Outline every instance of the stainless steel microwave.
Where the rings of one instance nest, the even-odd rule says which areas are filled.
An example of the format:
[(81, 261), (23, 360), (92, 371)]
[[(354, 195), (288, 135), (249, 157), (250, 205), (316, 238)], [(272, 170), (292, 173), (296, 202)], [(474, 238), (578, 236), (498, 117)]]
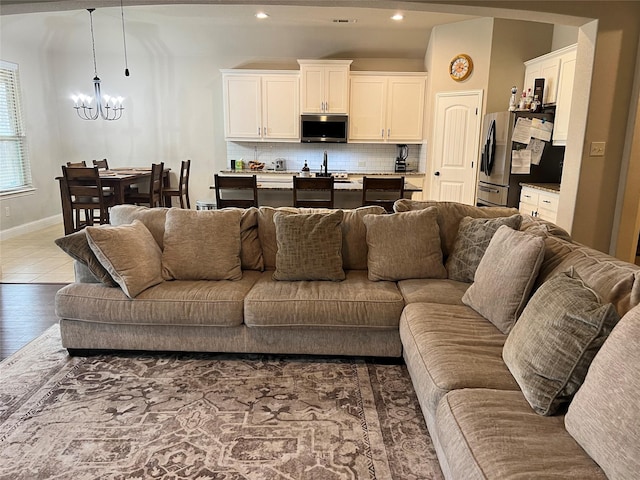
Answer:
[(347, 143), (348, 121), (348, 115), (301, 115), (301, 142), (310, 143)]

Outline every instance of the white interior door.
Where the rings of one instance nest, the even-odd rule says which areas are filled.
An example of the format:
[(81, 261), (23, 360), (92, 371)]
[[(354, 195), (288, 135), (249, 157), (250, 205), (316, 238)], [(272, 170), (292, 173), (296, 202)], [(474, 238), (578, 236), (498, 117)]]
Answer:
[(436, 94), (435, 103), (434, 132), (432, 143), (432, 158), (430, 172), (432, 178), (429, 198), (433, 200), (458, 202), (473, 205), (476, 201), (476, 181), (477, 163), (481, 122), (482, 90), (463, 92), (445, 92)]

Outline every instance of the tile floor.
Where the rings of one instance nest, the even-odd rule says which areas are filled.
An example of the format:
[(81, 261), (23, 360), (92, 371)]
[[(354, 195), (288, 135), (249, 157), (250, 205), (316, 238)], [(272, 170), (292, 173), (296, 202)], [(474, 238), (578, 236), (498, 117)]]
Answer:
[(0, 282), (5, 283), (69, 283), (74, 281), (73, 260), (59, 248), (55, 245), (54, 240), (64, 235), (63, 225), (55, 225), (30, 233), (0, 241)]

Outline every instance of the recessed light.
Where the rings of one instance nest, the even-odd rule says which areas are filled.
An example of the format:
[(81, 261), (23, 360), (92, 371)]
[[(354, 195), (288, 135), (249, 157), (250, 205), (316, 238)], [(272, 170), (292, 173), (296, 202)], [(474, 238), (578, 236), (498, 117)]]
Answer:
[(392, 20), (399, 21), (403, 20), (404, 16), (400, 13), (395, 13), (391, 18)]
[(265, 19), (269, 17), (269, 15), (267, 13), (263, 12), (258, 12), (255, 16), (259, 19)]

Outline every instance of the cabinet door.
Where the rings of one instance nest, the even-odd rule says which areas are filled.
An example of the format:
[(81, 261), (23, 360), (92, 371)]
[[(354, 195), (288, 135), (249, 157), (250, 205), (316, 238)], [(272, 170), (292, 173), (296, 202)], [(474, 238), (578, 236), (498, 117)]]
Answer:
[(301, 107), (302, 113), (323, 113), (324, 97), (324, 67), (316, 65), (300, 65), (301, 81)]
[(352, 77), (351, 81), (349, 127), (349, 141), (383, 142), (385, 138), (386, 79), (384, 77), (370, 76), (364, 77)]
[(390, 77), (388, 82), (386, 126), (386, 141), (409, 143), (418, 143), (422, 142), (425, 89), (425, 78), (397, 77)]
[(566, 145), (570, 116), (576, 60), (576, 50), (563, 56), (561, 60), (558, 82), (558, 86), (556, 110), (556, 114), (554, 122), (553, 139), (553, 144), (562, 146)]
[(225, 124), (225, 137), (233, 139), (261, 139), (261, 77), (257, 75), (234, 75), (224, 75), (224, 102)]
[(337, 114), (348, 114), (349, 98), (349, 66), (343, 65), (325, 66), (324, 79), (324, 96), (325, 106), (324, 113)]
[(284, 75), (272, 75), (262, 77), (262, 135), (264, 139), (278, 139), (299, 140), (300, 123), (299, 110), (299, 81), (296, 76)]
[(530, 89), (533, 96), (536, 77), (545, 79), (543, 100), (543, 104), (556, 103), (557, 84), (560, 60), (556, 55), (551, 57), (542, 58), (539, 60), (534, 60), (527, 62), (525, 73), (524, 89), (526, 93)]

